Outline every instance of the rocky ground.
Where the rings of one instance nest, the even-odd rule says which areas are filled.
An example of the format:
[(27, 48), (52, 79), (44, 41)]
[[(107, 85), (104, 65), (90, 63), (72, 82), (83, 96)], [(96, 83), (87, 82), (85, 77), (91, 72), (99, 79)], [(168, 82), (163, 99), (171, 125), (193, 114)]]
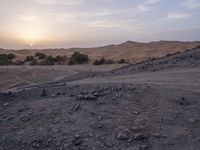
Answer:
[(173, 55), (163, 58), (125, 67), (111, 71), (99, 73), (90, 72), (86, 73), (79, 73), (61, 78), (55, 81), (35, 85), (21, 86), (6, 90), (2, 90), (0, 94), (0, 150), (32, 150), (36, 149), (41, 150), (45, 149), (54, 150), (181, 150), (200, 150), (200, 109), (200, 49), (197, 48), (183, 53)]

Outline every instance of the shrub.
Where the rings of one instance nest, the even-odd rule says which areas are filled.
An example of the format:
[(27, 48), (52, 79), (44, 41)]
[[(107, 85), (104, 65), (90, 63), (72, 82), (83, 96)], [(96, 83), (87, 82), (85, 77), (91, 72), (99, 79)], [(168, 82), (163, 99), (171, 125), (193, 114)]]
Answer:
[(36, 54), (35, 52), (35, 57), (37, 57), (41, 60), (42, 59), (46, 59), (47, 57), (47, 55), (43, 53), (39, 52), (37, 52)]
[(66, 56), (62, 56), (58, 55), (60, 56), (56, 56), (55, 61), (58, 63), (63, 63), (67, 61), (67, 57)]
[(10, 53), (11, 54), (0, 54), (0, 65), (8, 65), (13, 64), (12, 59), (16, 58), (15, 57), (15, 55)]
[(33, 56), (27, 56), (24, 61), (25, 62), (29, 62), (30, 65), (37, 65), (38, 64), (36, 58)]
[(30, 65), (37, 65), (38, 64), (36, 59), (33, 59), (30, 63)]
[(8, 55), (7, 53), (7, 58), (10, 60), (17, 58), (16, 57), (14, 54), (10, 53)]
[(18, 65), (24, 65), (24, 61), (18, 60), (13, 64)]
[(124, 64), (129, 63), (124, 59), (120, 59), (118, 62), (118, 64)]
[(114, 64), (115, 62), (113, 60), (109, 59), (107, 60), (106, 60), (105, 64)]
[(35, 60), (34, 56), (26, 56), (25, 60), (23, 61), (27, 62), (30, 62)]
[(99, 61), (98, 59), (93, 62), (93, 65), (98, 65), (109, 64), (113, 64), (114, 62), (115, 61), (108, 59), (107, 61), (105, 58), (101, 58)]
[(106, 58), (103, 58), (99, 60), (96, 59), (93, 63), (93, 65), (100, 65), (104, 64), (106, 60), (104, 59)]
[(49, 55), (45, 60), (43, 65), (55, 65), (55, 62), (56, 60), (53, 56)]
[(69, 65), (80, 64), (88, 63), (89, 61), (88, 55), (79, 53), (80, 52), (75, 52), (69, 59), (68, 65), (69, 63)]

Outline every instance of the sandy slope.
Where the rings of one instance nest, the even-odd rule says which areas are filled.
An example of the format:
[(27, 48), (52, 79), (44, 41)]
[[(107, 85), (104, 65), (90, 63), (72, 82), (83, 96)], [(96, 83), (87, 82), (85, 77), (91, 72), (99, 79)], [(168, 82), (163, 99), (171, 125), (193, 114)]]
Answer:
[(98, 74), (98, 72), (110, 71), (110, 70), (118, 68), (124, 65), (113, 64), (115, 65), (92, 66), (94, 65), (80, 65), (70, 66), (66, 65), (52, 66), (0, 66), (0, 90), (1, 90), (18, 86), (33, 84), (49, 82), (59, 80), (63, 78), (71, 76), (71, 77), (75, 77), (77, 75), (76, 74), (80, 73), (85, 76), (86, 76), (92, 72), (95, 74)]
[[(191, 49), (196, 47), (200, 45), (200, 42), (188, 42), (168, 41), (164, 41), (145, 43), (141, 43), (129, 41), (126, 42), (118, 45), (111, 45), (102, 47), (92, 48), (82, 48), (62, 49), (51, 49), (41, 51), (43, 52), (50, 55), (66, 55), (69, 57), (73, 52), (78, 51), (85, 53), (89, 55), (91, 59), (101, 58), (104, 57), (109, 58), (115, 60), (119, 60), (123, 58), (126, 59), (130, 60), (132, 62), (136, 62), (148, 59), (149, 57), (152, 58), (166, 56), (164, 55), (170, 54), (181, 51), (183, 51), (186, 49)], [(37, 50), (24, 50), (16, 51), (0, 50), (0, 53), (7, 53), (11, 52), (15, 53), (18, 57), (18, 59), (23, 59), (25, 56), (30, 55), (34, 55)]]

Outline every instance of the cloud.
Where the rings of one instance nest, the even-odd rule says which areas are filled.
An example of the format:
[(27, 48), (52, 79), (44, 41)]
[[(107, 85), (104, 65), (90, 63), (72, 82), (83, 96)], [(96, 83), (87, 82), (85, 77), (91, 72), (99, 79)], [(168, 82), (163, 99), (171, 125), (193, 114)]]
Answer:
[(187, 18), (191, 16), (191, 14), (185, 13), (176, 12), (173, 12), (169, 13), (167, 17), (170, 19), (178, 19)]
[(135, 20), (122, 21), (118, 21), (102, 20), (95, 20), (97, 21), (93, 21), (84, 23), (84, 25), (87, 25), (88, 27), (101, 28), (116, 28), (126, 31), (135, 33), (139, 33), (143, 32), (143, 30), (142, 26), (137, 24)]
[(34, 3), (36, 1), (37, 2), (50, 5), (57, 5), (55, 4), (60, 5), (67, 5), (71, 6), (74, 5), (78, 5), (82, 4), (82, 1), (80, 0), (32, 0)]
[(19, 19), (23, 21), (36, 21), (38, 18), (38, 16), (28, 15), (21, 15), (23, 16), (18, 16)]
[(143, 6), (142, 4), (137, 7), (138, 12), (146, 12), (151, 10), (153, 8), (149, 6), (144, 4)]
[(126, 10), (115, 10), (103, 9), (103, 10), (91, 12), (83, 12), (73, 13), (75, 16), (80, 17), (102, 17), (106, 16), (115, 15), (121, 14), (127, 12)]
[(183, 5), (183, 6), (187, 7), (191, 9), (196, 8), (200, 8), (200, 1), (198, 0), (188, 0), (184, 2)]
[(149, 4), (153, 4), (161, 2), (163, 0), (148, 0), (147, 3)]
[(137, 11), (140, 12), (147, 12), (153, 9), (154, 7), (151, 5), (158, 3), (162, 1), (163, 0), (149, 0), (144, 3), (137, 6)]

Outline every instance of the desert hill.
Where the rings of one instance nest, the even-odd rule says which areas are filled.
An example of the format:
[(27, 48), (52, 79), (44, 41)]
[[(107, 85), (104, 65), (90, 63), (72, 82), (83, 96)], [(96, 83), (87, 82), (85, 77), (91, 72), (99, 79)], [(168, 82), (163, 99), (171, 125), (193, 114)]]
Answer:
[(65, 55), (69, 57), (76, 51), (78, 51), (89, 55), (90, 59), (93, 60), (97, 58), (101, 58), (103, 57), (114, 60), (126, 59), (131, 61), (132, 62), (139, 62), (147, 59), (152, 58), (162, 57), (168, 54), (173, 54), (173, 53), (185, 51), (187, 49), (192, 49), (200, 45), (200, 41), (189, 42), (169, 41), (159, 41), (146, 43), (142, 43), (130, 41), (117, 45), (110, 45), (101, 47), (89, 48), (79, 48), (59, 49), (50, 49), (36, 50), (32, 49), (28, 50), (10, 50), (0, 49), (0, 53), (11, 53), (9, 52), (16, 54), (18, 60), (19, 59), (23, 59), (28, 55), (33, 55), (37, 52), (41, 52), (46, 53), (46, 54), (55, 56), (56, 55)]
[(163, 70), (168, 68), (187, 67), (192, 67), (199, 66), (200, 64), (200, 46), (197, 47), (193, 49), (184, 51), (185, 52), (177, 52), (173, 54), (169, 54), (166, 56), (160, 58), (147, 60), (147, 61), (140, 62), (136, 64), (131, 64), (127, 66), (113, 70), (111, 72), (112, 76), (114, 74), (122, 75), (127, 74), (131, 74), (136, 72), (147, 71), (152, 71), (154, 72), (158, 70)]

